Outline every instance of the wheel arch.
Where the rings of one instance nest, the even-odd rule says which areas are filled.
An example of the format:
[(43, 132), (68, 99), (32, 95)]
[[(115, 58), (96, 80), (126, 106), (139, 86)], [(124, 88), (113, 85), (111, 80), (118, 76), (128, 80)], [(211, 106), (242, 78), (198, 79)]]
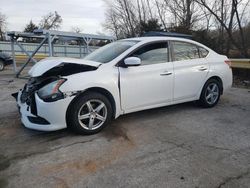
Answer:
[(206, 80), (201, 88), (198, 96), (200, 97), (201, 95), (201, 93), (204, 87), (209, 80), (213, 79), (217, 80), (220, 84), (220, 93), (222, 96), (223, 92), (223, 83), (222, 79), (218, 76), (210, 76), (210, 77), (206, 79)]
[(84, 90), (77, 95), (71, 102), (68, 107), (67, 112), (68, 114), (68, 109), (70, 108), (71, 104), (73, 104), (76, 99), (85, 94), (88, 92), (96, 92), (101, 94), (105, 96), (110, 101), (112, 109), (112, 117), (115, 118), (116, 112), (116, 105), (115, 100), (112, 94), (106, 89), (99, 87), (92, 87), (90, 88), (89, 88), (85, 90)]
[[(220, 93), (222, 96), (223, 92), (223, 83), (222, 79), (218, 76), (212, 76), (210, 77), (209, 77), (205, 83), (210, 80), (213, 79), (217, 80), (220, 84)], [(205, 85), (205, 84), (204, 83), (204, 85)]]

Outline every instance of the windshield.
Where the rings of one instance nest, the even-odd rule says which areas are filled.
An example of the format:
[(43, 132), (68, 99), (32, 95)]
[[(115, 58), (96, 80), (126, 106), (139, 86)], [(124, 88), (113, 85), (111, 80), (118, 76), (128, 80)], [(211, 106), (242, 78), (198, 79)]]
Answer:
[(128, 49), (133, 46), (140, 41), (136, 41), (122, 40), (124, 41), (119, 41), (111, 43), (102, 47), (88, 55), (83, 59), (87, 60), (94, 61), (102, 63), (106, 63), (111, 61), (117, 57)]

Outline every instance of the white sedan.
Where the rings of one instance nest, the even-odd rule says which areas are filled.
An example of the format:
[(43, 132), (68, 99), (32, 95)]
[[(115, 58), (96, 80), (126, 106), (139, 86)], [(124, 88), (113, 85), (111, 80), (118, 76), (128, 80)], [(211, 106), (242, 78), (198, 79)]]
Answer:
[(29, 72), (31, 77), (26, 85), (16, 95), (18, 105), (20, 110), (22, 123), (28, 128), (45, 131), (53, 131), (69, 127), (79, 133), (86, 134), (93, 134), (98, 132), (104, 128), (113, 118), (117, 118), (123, 114), (191, 101), (197, 101), (202, 107), (212, 107), (216, 105), (224, 91), (232, 85), (232, 72), (230, 68), (230, 62), (226, 56), (222, 56), (205, 46), (192, 40), (174, 37), (143, 37), (122, 40), (111, 43), (95, 51), (83, 59), (65, 58), (48, 58), (41, 61), (34, 65)]

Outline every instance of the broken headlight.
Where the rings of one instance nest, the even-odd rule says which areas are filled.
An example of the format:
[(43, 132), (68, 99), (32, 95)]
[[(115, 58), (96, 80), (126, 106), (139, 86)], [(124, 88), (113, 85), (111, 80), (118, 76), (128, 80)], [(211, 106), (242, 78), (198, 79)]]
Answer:
[(51, 102), (64, 98), (64, 97), (63, 93), (59, 90), (60, 86), (67, 80), (65, 79), (59, 79), (61, 80), (57, 80), (50, 83), (46, 85), (40, 89), (39, 89), (37, 93), (40, 98), (42, 99), (46, 102)]

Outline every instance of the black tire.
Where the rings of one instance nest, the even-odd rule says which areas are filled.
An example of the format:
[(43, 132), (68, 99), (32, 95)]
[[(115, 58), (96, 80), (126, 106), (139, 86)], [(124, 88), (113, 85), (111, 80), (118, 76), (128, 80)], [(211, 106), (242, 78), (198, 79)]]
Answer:
[(4, 62), (1, 60), (0, 61), (0, 71), (3, 71), (5, 66)]
[[(95, 92), (87, 92), (77, 97), (69, 106), (66, 117), (67, 123), (68, 128), (69, 128), (75, 132), (81, 134), (89, 135), (98, 133), (99, 132), (104, 128), (107, 126), (107, 125), (111, 120), (113, 113), (112, 107), (110, 101), (103, 95), (99, 93)], [(95, 121), (98, 125), (98, 121), (100, 121), (99, 125), (94, 128), (90, 128), (90, 123), (91, 119), (94, 125)], [(96, 110), (98, 106), (101, 106), (101, 104), (105, 106), (102, 109), (99, 113), (95, 112), (95, 108)], [(78, 118), (79, 113), (82, 116), (88, 116), (87, 114), (90, 114), (89, 117), (81, 120)], [(106, 117), (105, 122), (103, 119), (102, 121), (98, 119), (98, 115), (104, 119), (103, 117)], [(91, 104), (90, 106), (92, 106), (93, 112), (89, 111), (89, 105), (87, 104)], [(94, 116), (96, 118), (93, 120)], [(81, 113), (85, 113), (85, 114), (81, 114)]]
[[(209, 79), (205, 84), (203, 87), (200, 97), (199, 101), (198, 99), (198, 104), (203, 107), (208, 108), (214, 107), (218, 102), (220, 98), (220, 96), (222, 92), (222, 86), (220, 82), (218, 80), (214, 79)], [(209, 90), (214, 87), (215, 88), (214, 92)], [(216, 96), (216, 94), (218, 91), (218, 96)], [(211, 94), (210, 96), (209, 98), (209, 94)]]

